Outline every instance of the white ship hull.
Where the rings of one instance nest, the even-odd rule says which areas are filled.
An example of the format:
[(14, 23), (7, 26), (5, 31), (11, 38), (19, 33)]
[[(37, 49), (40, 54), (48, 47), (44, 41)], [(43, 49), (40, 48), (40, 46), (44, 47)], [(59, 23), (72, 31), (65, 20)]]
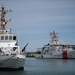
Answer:
[(0, 68), (3, 69), (13, 69), (17, 70), (20, 69), (24, 69), (24, 66), (26, 57), (23, 55), (12, 55), (8, 56), (1, 56), (0, 59)]
[(67, 51), (67, 54), (64, 53), (63, 55), (63, 52), (57, 53), (52, 54), (54, 55), (46, 54), (37, 54), (36, 53), (35, 58), (41, 58), (54, 59), (75, 59), (75, 50), (71, 50), (73, 51)]

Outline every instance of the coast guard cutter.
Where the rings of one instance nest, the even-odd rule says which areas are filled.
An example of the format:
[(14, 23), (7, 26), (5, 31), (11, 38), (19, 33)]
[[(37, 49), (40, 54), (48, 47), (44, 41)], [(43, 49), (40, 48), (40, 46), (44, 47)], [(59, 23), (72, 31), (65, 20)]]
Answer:
[(62, 44), (58, 39), (58, 35), (57, 37), (58, 32), (57, 34), (55, 31), (51, 32), (50, 31), (51, 39), (50, 43), (46, 44), (48, 45), (43, 45), (45, 46), (39, 49), (38, 50), (36, 55), (34, 56), (37, 58), (43, 58), (56, 59), (75, 59), (75, 45), (67, 44)]
[(19, 70), (17, 69), (23, 70), (24, 68), (25, 61), (26, 57), (24, 54), (25, 53), (21, 51), (24, 51), (25, 47), (24, 48), (23, 50), (20, 50), (20, 46), (19, 46), (17, 41), (18, 41), (16, 36), (13, 32), (12, 34), (11, 28), (10, 30), (6, 30), (6, 26), (7, 22), (11, 21), (12, 20), (7, 21), (9, 20), (5, 20), (5, 16), (7, 12), (13, 12), (10, 10), (5, 10), (5, 7), (2, 5), (0, 12), (1, 12), (0, 15), (1, 16), (0, 19), (0, 69), (10, 69), (8, 70), (13, 69), (17, 70), (15, 69)]

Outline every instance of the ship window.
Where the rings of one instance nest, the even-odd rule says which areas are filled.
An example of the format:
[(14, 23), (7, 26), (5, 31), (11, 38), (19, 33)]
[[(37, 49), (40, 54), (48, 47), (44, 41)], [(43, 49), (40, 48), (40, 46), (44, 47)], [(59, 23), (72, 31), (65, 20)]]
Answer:
[(8, 36), (5, 36), (5, 40), (8, 40)]
[(16, 36), (13, 36), (13, 40), (16, 40)]
[(1, 40), (4, 40), (4, 36), (1, 36)]
[(9, 36), (9, 40), (12, 40), (12, 36)]

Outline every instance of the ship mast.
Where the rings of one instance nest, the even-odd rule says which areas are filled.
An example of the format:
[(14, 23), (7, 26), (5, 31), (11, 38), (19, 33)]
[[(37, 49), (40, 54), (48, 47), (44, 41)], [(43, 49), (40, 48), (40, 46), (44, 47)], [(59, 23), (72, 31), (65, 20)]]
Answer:
[(10, 10), (5, 10), (5, 7), (2, 5), (1, 9), (3, 10), (0, 10), (1, 13), (1, 17), (0, 22), (1, 20), (0, 27), (0, 31), (1, 29), (3, 34), (6, 29), (5, 27), (8, 21), (9, 22), (12, 20), (5, 20), (5, 16), (7, 12), (12, 12), (10, 8)]
[(59, 34), (54, 32), (56, 31), (54, 31), (50, 33), (51, 37), (51, 43), (56, 43), (54, 44), (60, 43), (58, 39), (58, 38), (57, 34)]

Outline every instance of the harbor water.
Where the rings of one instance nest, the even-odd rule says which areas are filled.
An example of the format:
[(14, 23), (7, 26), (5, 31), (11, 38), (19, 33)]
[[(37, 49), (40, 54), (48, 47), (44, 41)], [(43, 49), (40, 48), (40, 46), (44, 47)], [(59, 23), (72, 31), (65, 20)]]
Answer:
[(25, 68), (24, 71), (0, 71), (0, 75), (75, 75), (75, 59), (70, 59), (66, 60), (60, 59), (40, 59), (30, 58), (26, 58)]

